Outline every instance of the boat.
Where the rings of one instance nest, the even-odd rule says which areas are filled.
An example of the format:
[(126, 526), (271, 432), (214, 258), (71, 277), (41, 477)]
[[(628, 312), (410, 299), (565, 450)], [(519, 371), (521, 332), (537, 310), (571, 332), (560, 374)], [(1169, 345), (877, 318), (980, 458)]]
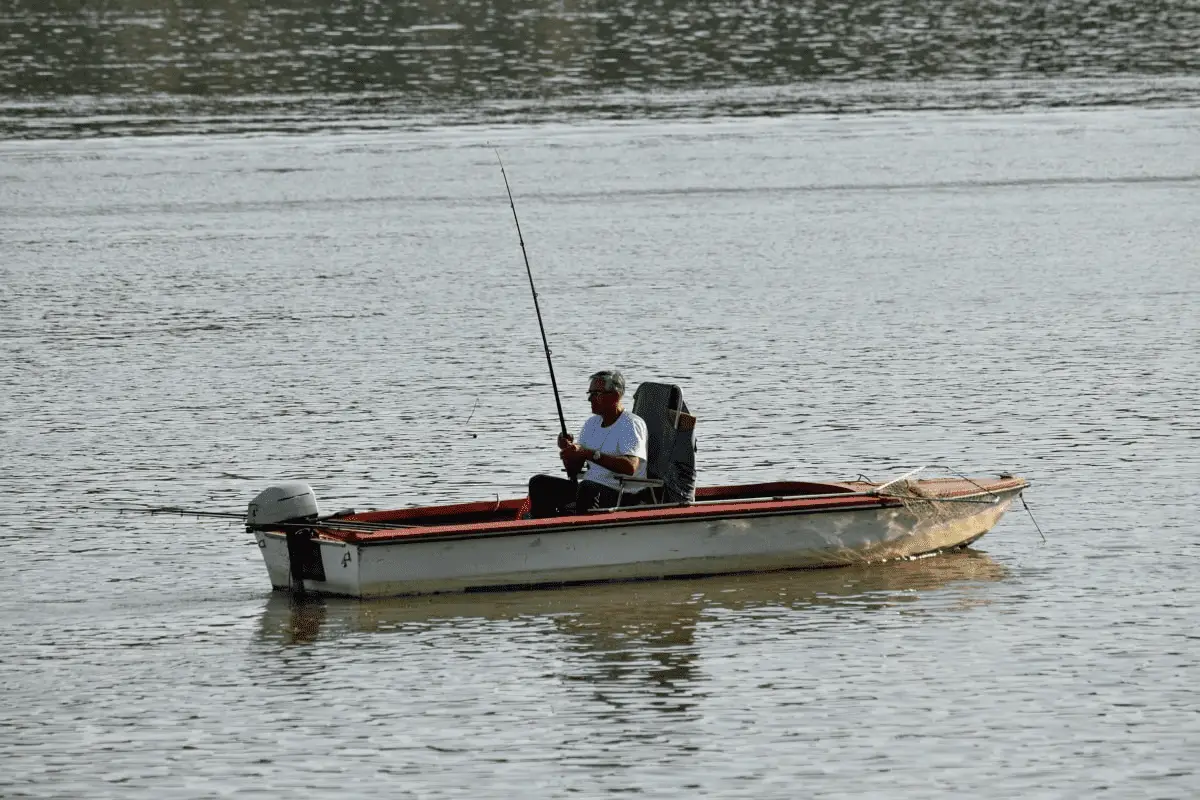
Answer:
[(690, 499), (614, 508), (542, 519), (527, 519), (525, 498), (358, 512), (347, 510), (323, 516), (310, 485), (292, 481), (267, 488), (251, 501), (245, 523), (259, 546), (273, 588), (296, 593), (364, 598), (530, 588), (601, 582), (649, 580), (843, 566), (916, 558), (968, 546), (993, 528), (1030, 482), (1012, 474), (918, 478), (919, 468), (887, 481), (788, 481), (700, 487)]
[[(623, 505), (624, 487), (613, 508), (538, 519), (529, 518), (529, 497), (356, 513), (350, 510), (323, 516), (309, 484), (294, 481), (267, 488), (251, 501), (244, 522), (260, 548), (273, 588), (296, 593), (367, 598), (676, 578), (840, 566), (913, 558), (967, 546), (990, 530), (1029, 483), (1009, 473), (987, 478), (952, 477), (917, 479), (924, 466), (888, 481), (785, 481), (695, 488), (695, 419), (675, 384), (644, 382), (637, 388), (632, 411), (647, 424), (646, 479), (627, 479), (637, 504)], [(531, 269), (506, 173), (500, 163), (528, 277), (559, 418), (561, 436), (568, 435)]]

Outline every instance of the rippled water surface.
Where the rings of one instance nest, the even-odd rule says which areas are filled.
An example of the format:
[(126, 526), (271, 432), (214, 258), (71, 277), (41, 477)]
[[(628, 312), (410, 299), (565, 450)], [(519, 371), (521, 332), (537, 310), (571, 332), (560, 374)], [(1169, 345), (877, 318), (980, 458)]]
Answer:
[(171, 4), (134, 0), (88, 3), (77, 0), (10, 0), (0, 11), (0, 134), (28, 137), (138, 133), (417, 127), (480, 122), (757, 116), (819, 111), (1196, 104), (1200, 99), (1200, 6), (1192, 0), (1065, 0), (1055, 3), (894, 0), (807, 0), (795, 3), (725, 0), (701, 3), (682, 0), (518, 0), (457, 3), (300, 0), (268, 4), (231, 0), (179, 0)]
[[(146, 797), (305, 792), (314, 796), (646, 794), (768, 797), (945, 795), (1187, 797), (1196, 786), (1197, 547), (1197, 253), (1200, 116), (1193, 110), (917, 114), (376, 133), (7, 142), (3, 149), (0, 369), (4, 400), (0, 559), (4, 691), (1, 786), (5, 795)], [(556, 417), (510, 212), (488, 137), (506, 154), (572, 428), (586, 414), (585, 375), (601, 365), (681, 383), (701, 421), (701, 471), (706, 483), (789, 477), (884, 477), (932, 462), (971, 472), (1017, 471), (1036, 482), (1029, 495), (1047, 543), (1018, 508), (971, 553), (863, 569), (391, 602), (295, 604), (272, 594), (252, 539), (222, 520), (118, 515), (105, 509), (140, 503), (236, 510), (272, 480), (307, 478), (329, 508), (518, 495), (528, 474), (551, 467)]]
[[(1200, 415), (1200, 122), (1195, 3), (924, 4), (406, 4), (52, 2), (0, 8), (0, 740), (0, 795), (7, 797), (718, 797), (1190, 798), (1200, 792), (1198, 666)], [(285, 477), (309, 480), (327, 510), (517, 496), (530, 474), (553, 468), (557, 419), (521, 255), (493, 146), (506, 158), (571, 428), (584, 420), (586, 375), (602, 366), (680, 384), (699, 419), (701, 482), (889, 477), (927, 463), (971, 473), (1013, 471), (1035, 482), (1027, 496), (1046, 540), (1019, 506), (969, 552), (863, 568), (373, 602), (297, 601), (273, 593), (252, 538), (223, 519), (117, 514), (119, 506), (164, 504), (239, 512), (258, 490)]]

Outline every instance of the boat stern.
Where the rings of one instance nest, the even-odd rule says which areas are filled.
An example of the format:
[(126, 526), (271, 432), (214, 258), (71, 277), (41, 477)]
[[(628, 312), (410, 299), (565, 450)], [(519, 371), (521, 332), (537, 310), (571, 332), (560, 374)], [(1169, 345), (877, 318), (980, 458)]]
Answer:
[(273, 589), (290, 591), (298, 594), (309, 593), (360, 597), (359, 547), (352, 543), (322, 538), (310, 530), (282, 532), (257, 530), (253, 532), (269, 575)]

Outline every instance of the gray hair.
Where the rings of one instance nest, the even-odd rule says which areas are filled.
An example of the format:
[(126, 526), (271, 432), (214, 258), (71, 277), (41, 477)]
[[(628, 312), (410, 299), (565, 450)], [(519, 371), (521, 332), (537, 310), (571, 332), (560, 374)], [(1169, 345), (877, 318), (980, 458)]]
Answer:
[(623, 376), (619, 371), (613, 370), (604, 370), (592, 374), (589, 378), (589, 383), (602, 380), (605, 391), (614, 391), (623, 396), (625, 392), (625, 381)]

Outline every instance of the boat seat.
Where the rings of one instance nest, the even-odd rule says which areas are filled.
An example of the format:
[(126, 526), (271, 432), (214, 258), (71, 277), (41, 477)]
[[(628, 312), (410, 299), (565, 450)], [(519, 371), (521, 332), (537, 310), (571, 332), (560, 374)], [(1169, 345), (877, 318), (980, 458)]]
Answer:
[(680, 388), (672, 384), (647, 382), (640, 385), (634, 395), (633, 413), (645, 420), (648, 431), (647, 477), (616, 476), (621, 488), (618, 495), (618, 507), (625, 492), (634, 493), (649, 489), (654, 504), (692, 503), (695, 499), (695, 463), (696, 441), (695, 432), (696, 418), (689, 413)]
[(615, 507), (619, 508), (622, 504), (623, 497), (626, 492), (636, 493), (649, 489), (653, 504), (661, 503), (662, 488), (666, 485), (663, 480), (651, 478), (639, 478), (632, 476), (626, 476), (616, 475), (616, 479), (620, 485)]

